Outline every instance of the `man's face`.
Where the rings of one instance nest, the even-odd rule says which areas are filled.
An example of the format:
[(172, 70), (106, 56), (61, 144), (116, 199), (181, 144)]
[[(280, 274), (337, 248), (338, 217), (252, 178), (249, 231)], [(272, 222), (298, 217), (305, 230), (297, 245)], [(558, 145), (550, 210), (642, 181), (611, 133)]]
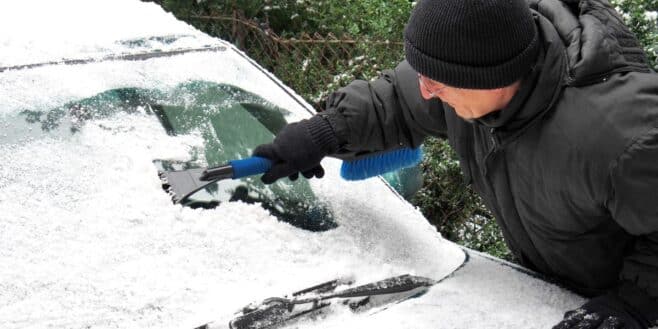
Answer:
[(515, 92), (518, 88), (516, 84), (509, 87), (494, 89), (465, 89), (448, 86), (439, 82), (419, 74), (419, 81), (421, 94), (424, 99), (438, 98), (443, 102), (451, 106), (459, 117), (469, 121), (475, 119), (482, 117), (492, 112), (497, 111), (505, 107)]

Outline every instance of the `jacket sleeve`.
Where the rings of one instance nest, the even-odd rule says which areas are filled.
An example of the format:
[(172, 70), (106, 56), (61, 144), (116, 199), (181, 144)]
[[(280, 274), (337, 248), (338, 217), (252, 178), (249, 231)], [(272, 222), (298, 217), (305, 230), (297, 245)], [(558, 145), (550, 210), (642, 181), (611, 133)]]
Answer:
[(445, 136), (446, 126), (442, 104), (437, 100), (426, 101), (421, 97), (416, 73), (405, 60), (393, 70), (386, 70), (378, 80), (370, 82), (357, 80), (333, 93), (327, 98), (325, 111), (321, 113), (329, 122), (337, 136), (344, 150), (365, 153), (382, 151), (402, 147), (418, 147), (427, 135)]
[(621, 276), (621, 280), (633, 283), (639, 288), (644, 291), (653, 299), (658, 301), (658, 126), (654, 128), (633, 142), (611, 167), (611, 177), (612, 193), (608, 207), (614, 219), (629, 233), (636, 237), (634, 245), (624, 260)]

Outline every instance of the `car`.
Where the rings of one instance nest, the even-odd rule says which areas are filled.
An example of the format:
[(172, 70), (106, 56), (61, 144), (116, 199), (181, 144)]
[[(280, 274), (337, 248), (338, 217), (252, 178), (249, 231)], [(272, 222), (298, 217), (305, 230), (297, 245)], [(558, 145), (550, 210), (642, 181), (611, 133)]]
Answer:
[(326, 158), (322, 163), (327, 173), (324, 178), (262, 184), (257, 176), (233, 181), (232, 201), (220, 203), (217, 188), (210, 185), (184, 204), (175, 204), (163, 190), (158, 171), (218, 165), (232, 159), (247, 158), (258, 144), (269, 142), (284, 124), (309, 117), (315, 112), (300, 96), (230, 43), (205, 35), (151, 3), (122, 0), (109, 2), (73, 1), (41, 4), (37, 11), (27, 2), (14, 3), (0, 15), (0, 221), (0, 328), (193, 328), (210, 322), (228, 327), (242, 307), (271, 296), (280, 296), (338, 278), (348, 278), (356, 285), (408, 274), (432, 279), (433, 285), (420, 296), (354, 313), (337, 305), (324, 315), (297, 320), (291, 327), (312, 328), (546, 328), (560, 321), (564, 312), (583, 303), (583, 298), (526, 269), (448, 242), (384, 179), (377, 177), (355, 182), (339, 177), (340, 159)]

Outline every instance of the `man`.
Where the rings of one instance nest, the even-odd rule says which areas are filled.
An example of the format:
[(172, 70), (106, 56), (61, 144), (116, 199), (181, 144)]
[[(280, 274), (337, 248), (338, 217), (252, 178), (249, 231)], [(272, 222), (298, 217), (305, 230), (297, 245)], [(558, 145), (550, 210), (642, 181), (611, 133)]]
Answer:
[(323, 157), (346, 151), (376, 152), (404, 146), (418, 147), (427, 135), (446, 137), (459, 155), (462, 171), (497, 219), (510, 248), (522, 265), (559, 279), (564, 284), (591, 299), (577, 310), (569, 312), (555, 328), (647, 328), (658, 324), (658, 76), (649, 69), (641, 47), (606, 0), (533, 0), (529, 5), (522, 0), (424, 0), (418, 3), (405, 30), (405, 61), (374, 82), (356, 81), (327, 98), (325, 111), (308, 120), (290, 124), (277, 135), (273, 143), (259, 146), (254, 153), (271, 159), (276, 163), (262, 178), (267, 184), (285, 176), (321, 177), (324, 173), (319, 163)]

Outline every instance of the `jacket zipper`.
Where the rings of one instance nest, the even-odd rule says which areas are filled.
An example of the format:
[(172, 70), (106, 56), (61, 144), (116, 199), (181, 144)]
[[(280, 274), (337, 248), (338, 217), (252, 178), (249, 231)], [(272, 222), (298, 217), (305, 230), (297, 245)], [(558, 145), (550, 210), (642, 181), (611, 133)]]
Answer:
[[(496, 130), (496, 128), (489, 128), (489, 137), (492, 147), (485, 156), (483, 162), (483, 177), (489, 197), (491, 201), (491, 210), (494, 214), (494, 216), (499, 217), (503, 216), (497, 196), (492, 182), (488, 174), (489, 163), (493, 155), (498, 152), (501, 146), (501, 142)], [(520, 243), (518, 242), (517, 238), (512, 235), (506, 222), (504, 221), (500, 221), (501, 229), (507, 233), (508, 239), (507, 238), (508, 245), (513, 254), (521, 260), (525, 260), (527, 256), (524, 254), (519, 247)]]
[(486, 178), (487, 177), (488, 169), (488, 163), (492, 155), (497, 152), (500, 145), (500, 143), (497, 135), (496, 134), (496, 129), (494, 128), (490, 128), (489, 133), (489, 137), (492, 144), (492, 147), (485, 156), (483, 163), (484, 163), (483, 169), (483, 174)]

